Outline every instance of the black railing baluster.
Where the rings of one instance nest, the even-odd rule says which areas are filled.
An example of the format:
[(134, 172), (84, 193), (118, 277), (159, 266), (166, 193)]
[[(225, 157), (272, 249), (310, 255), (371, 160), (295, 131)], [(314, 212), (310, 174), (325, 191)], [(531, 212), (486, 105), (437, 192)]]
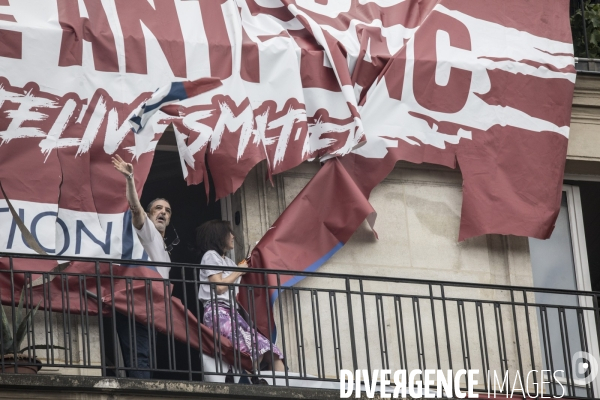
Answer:
[(568, 329), (566, 325), (566, 316), (564, 308), (560, 307), (559, 306), (558, 311), (560, 332), (563, 357), (563, 361), (566, 369), (565, 372), (567, 382), (568, 392), (569, 397), (574, 395), (575, 387), (574, 382), (572, 378), (572, 372), (570, 360), (570, 350), (568, 334)]
[[(23, 298), (24, 304), (23, 308), (25, 313), (31, 309), (32, 300), (30, 299), (31, 291), (28, 289), (31, 282), (31, 273), (24, 273), (24, 282), (23, 289), (24, 293)], [(30, 319), (26, 319), (26, 327), (25, 332), (26, 330), (27, 350), (27, 356), (28, 360), (31, 360), (31, 345), (30, 330), (32, 329), (30, 325)]]
[(146, 279), (143, 280), (144, 288), (145, 314), (146, 318), (146, 328), (148, 332), (148, 360), (149, 368), (153, 370), (154, 363), (154, 359), (152, 349), (152, 339), (151, 321), (150, 314), (149, 291), (151, 291), (151, 286), (149, 286), (149, 281)]
[(363, 326), (363, 330), (366, 356), (367, 370), (371, 371), (370, 353), (369, 344), (369, 339), (366, 314), (365, 303), (363, 283), (363, 279), (359, 279), (359, 291), (361, 299), (362, 312)]
[(220, 328), (218, 310), (218, 304), (217, 299), (216, 286), (214, 283), (210, 283), (210, 293), (209, 293), (211, 300), (211, 312), (213, 335), (213, 340), (215, 360), (215, 373), (224, 373), (221, 369), (223, 360), (221, 348), (220, 332)]
[(68, 359), (72, 364), (72, 359), (71, 355), (72, 353), (70, 344), (72, 344), (68, 338), (70, 332), (67, 324), (68, 320), (66, 314), (66, 309), (65, 305), (66, 301), (65, 299), (66, 293), (65, 295), (66, 276), (63, 274), (60, 275), (61, 289), (61, 310), (62, 314), (63, 336), (63, 343), (65, 355), (65, 364), (69, 364)]
[(523, 289), (522, 293), (524, 301), (525, 314), (527, 331), (529, 347), (530, 351), (530, 356), (533, 374), (534, 383), (535, 387), (538, 387), (538, 383), (537, 372), (535, 365), (535, 359), (533, 351), (533, 340), (532, 336), (529, 315), (529, 308), (528, 303), (527, 292)]
[[(52, 320), (52, 312), (53, 311), (49, 311), (49, 328), (50, 344), (51, 350), (50, 354), (51, 360), (51, 364), (55, 364), (54, 349), (54, 330)], [(52, 286), (48, 284), (47, 286), (48, 296), (48, 310), (52, 310)], [(49, 273), (47, 281), (49, 283), (51, 278)]]
[(317, 290), (312, 290), (308, 293), (310, 293), (313, 321), (313, 327), (315, 343), (315, 352), (318, 375), (319, 379), (325, 376), (324, 371), (323, 355), (322, 342), (322, 338), (320, 330), (320, 326), (318, 305)]
[[(9, 260), (10, 275), (11, 289), (11, 308), (12, 330), (12, 339), (16, 338), (17, 327), (16, 324), (16, 318), (15, 295), (14, 270), (13, 260), (12, 256)], [(17, 351), (16, 346), (13, 346), (14, 365), (13, 368), (15, 375), (18, 371), (17, 362)]]
[(500, 364), (503, 377), (508, 370), (508, 363), (506, 349), (506, 345), (504, 331), (501, 304), (495, 301), (494, 306), (494, 311), (498, 344), (498, 351)]
[(186, 271), (184, 267), (181, 267), (182, 280), (183, 294), (183, 301), (185, 317), (185, 332), (187, 353), (188, 375), (188, 380), (191, 381), (193, 380), (192, 367), (191, 352), (189, 323), (188, 312), (186, 280)]
[[(590, 294), (592, 299), (593, 311), (592, 309), (594, 321), (593, 325), (596, 329), (596, 335), (600, 334), (600, 306), (598, 300), (598, 294)], [(587, 393), (592, 397), (598, 389), (595, 382), (590, 382), (589, 388)], [(585, 329), (583, 329), (583, 333), (585, 342), (587, 348), (588, 339), (587, 337), (587, 333)], [(585, 328), (585, 319), (583, 322)]]
[[(253, 321), (257, 321), (256, 307), (256, 303), (255, 301), (256, 297), (254, 293), (255, 291), (255, 287), (250, 287), (249, 292), (248, 290), (250, 301), (250, 319)], [(254, 337), (254, 343), (258, 343), (258, 328), (255, 324), (251, 329), (251, 333)], [(257, 346), (251, 346), (255, 359), (258, 360), (259, 357), (258, 348)], [(260, 372), (260, 366), (257, 362), (257, 370), (252, 373), (258, 375)]]
[[(106, 358), (104, 344), (104, 335), (103, 312), (101, 282), (100, 266), (98, 261), (96, 260), (95, 265), (96, 291), (96, 301), (98, 309), (99, 340), (100, 353), (100, 357), (102, 376), (107, 376), (106, 365)], [(45, 292), (46, 285), (44, 285), (44, 294)]]
[(72, 366), (73, 362), (74, 342), (72, 329), (73, 327), (71, 319), (70, 295), (70, 291), (68, 281), (68, 277), (63, 274), (62, 277), (65, 284), (65, 294), (67, 313), (67, 324), (68, 332), (67, 332), (69, 340), (69, 364)]
[(350, 332), (351, 347), (353, 367), (353, 371), (356, 371), (358, 368), (357, 356), (356, 351), (356, 344), (354, 326), (353, 310), (352, 305), (351, 294), (351, 290), (350, 279), (346, 278), (345, 280), (347, 304), (348, 316), (349, 334)]
[[(35, 332), (33, 320), (33, 316), (27, 319), (27, 329), (26, 327), (27, 335), (27, 354), (28, 360), (34, 360), (35, 356)], [(31, 273), (27, 273), (25, 276), (24, 291), (25, 289), (26, 305), (25, 310), (34, 309), (33, 293), (33, 289), (31, 287), (33, 281)]]
[(398, 342), (399, 357), (400, 365), (400, 369), (408, 369), (406, 350), (406, 343), (405, 338), (404, 323), (401, 298), (400, 296), (394, 296), (394, 306), (396, 319), (396, 323)]
[(87, 286), (88, 277), (86, 275), (83, 280), (84, 292), (84, 306), (85, 310), (84, 315), (86, 323), (86, 329), (87, 335), (85, 344), (87, 348), (88, 356), (89, 366), (93, 366), (91, 361), (92, 359), (91, 342), (90, 325), (89, 308), (89, 302)]
[(149, 281), (149, 285), (150, 309), (151, 324), (150, 337), (152, 338), (151, 343), (152, 341), (151, 352), (152, 358), (154, 361), (155, 368), (158, 369), (157, 350), (156, 324), (153, 303), (154, 305), (154, 301), (153, 281)]
[(385, 353), (383, 340), (382, 336), (382, 322), (380, 304), (381, 295), (375, 295), (375, 305), (377, 320), (379, 347), (381, 364), (381, 369), (386, 369), (385, 362)]
[(117, 343), (119, 339), (118, 338), (116, 324), (116, 314), (115, 297), (114, 282), (115, 280), (113, 270), (113, 264), (112, 261), (109, 265), (110, 291), (111, 293), (111, 310), (112, 316), (111, 320), (113, 339), (114, 343), (113, 348), (113, 356), (115, 371), (115, 376), (119, 378), (119, 369), (120, 371), (118, 348)]
[(231, 312), (230, 315), (230, 321), (232, 333), (232, 340), (234, 345), (232, 370), (236, 369), (236, 364), (237, 360), (241, 358), (241, 350), (237, 344), (239, 343), (239, 326), (236, 312), (237, 310), (235, 299), (235, 287), (229, 284), (227, 285), (228, 297), (228, 305)]
[[(580, 344), (581, 348), (584, 352), (589, 354), (589, 351), (587, 337), (584, 314), (583, 316), (583, 310), (579, 309), (577, 310), (578, 328), (579, 332)], [(594, 398), (593, 391), (593, 381), (589, 380), (589, 383), (587, 379), (585, 381), (586, 393), (589, 398)], [(574, 371), (575, 366), (572, 366)], [(573, 375), (573, 379), (575, 378)]]
[(438, 341), (437, 332), (437, 328), (435, 312), (435, 306), (433, 292), (433, 288), (431, 284), (429, 285), (430, 304), (432, 316), (433, 333), (435, 350), (437, 365), (437, 369), (441, 371), (441, 365), (439, 348)]
[(292, 289), (291, 292), (292, 303), (293, 315), (294, 327), (296, 343), (296, 349), (298, 360), (298, 370), (302, 376), (302, 359), (301, 355), (302, 351), (302, 347), (299, 325), (296, 302), (296, 289)]
[[(44, 323), (45, 341), (46, 360), (50, 363), (52, 363), (50, 354), (53, 354), (52, 343), (50, 339), (51, 335), (51, 323), (52, 325), (50, 307), (48, 303), (49, 301), (49, 289), (47, 284), (49, 281), (49, 276), (45, 272), (42, 276), (42, 286)], [(103, 356), (102, 349), (101, 350), (101, 357)], [(101, 337), (103, 337), (101, 333)]]
[[(489, 363), (487, 347), (487, 340), (485, 328), (485, 323), (483, 310), (481, 301), (477, 301), (475, 304), (476, 308), (477, 324), (479, 336), (479, 340), (481, 359), (483, 371), (489, 371)], [(487, 392), (488, 390), (487, 382), (484, 378), (484, 388)]]
[(314, 298), (315, 290), (309, 291), (311, 301), (312, 319), (312, 323), (315, 347), (315, 357), (317, 368), (317, 374), (320, 379), (321, 375), (321, 371), (320, 364), (321, 359), (319, 350), (321, 349), (321, 344), (319, 340), (317, 329), (315, 303)]
[(460, 332), (461, 344), (463, 363), (463, 369), (468, 370), (470, 365), (468, 344), (467, 346), (466, 341), (466, 323), (464, 319), (464, 301), (457, 301), (457, 308), (459, 323)]
[[(205, 381), (204, 368), (203, 347), (202, 334), (202, 330), (201, 325), (203, 322), (200, 317), (201, 315), (203, 316), (204, 305), (200, 303), (199, 294), (200, 285), (199, 280), (199, 274), (200, 270), (197, 268), (193, 268), (193, 272), (195, 300), (196, 307), (197, 313), (197, 325), (199, 346), (200, 362), (200, 369), (201, 369), (199, 377), (200, 381)], [(201, 309), (202, 306), (202, 312), (200, 311)]]
[(421, 320), (420, 315), (420, 309), (419, 298), (413, 296), (413, 315), (415, 331), (415, 336), (417, 348), (418, 359), (419, 369), (424, 371), (426, 368), (425, 357), (423, 337)]
[(176, 366), (174, 356), (174, 344), (171, 339), (172, 336), (173, 326), (170, 313), (171, 310), (170, 305), (170, 280), (162, 280), (163, 288), (163, 292), (165, 315), (165, 319), (166, 333), (165, 331), (166, 339), (167, 350), (168, 364), (168, 370), (172, 371), (176, 369)]
[[(299, 366), (304, 377), (308, 376), (307, 375), (306, 368), (306, 364), (304, 340), (304, 335), (302, 319), (302, 313), (300, 297), (299, 293), (300, 293), (297, 289), (293, 289), (293, 292), (295, 316), (298, 320), (297, 327), (297, 332), (299, 332), (299, 338), (297, 334), (297, 343), (299, 352), (298, 356), (300, 361)], [(297, 306), (297, 312), (295, 311)]]
[[(9, 349), (5, 349), (4, 342), (5, 344), (4, 329), (0, 329), (0, 354), (6, 354), (5, 352)], [(4, 357), (0, 357), (0, 371), (1, 373), (5, 373), (5, 361)], [(0, 299), (2, 299), (2, 292), (3, 290), (1, 284), (0, 286)], [(2, 303), (0, 302), (0, 307), (4, 307)], [(0, 312), (4, 312), (4, 308), (1, 309)], [(0, 277), (2, 277), (2, 275), (0, 272)]]
[(556, 387), (556, 383), (554, 378), (554, 374), (555, 370), (551, 345), (551, 340), (549, 327), (548, 320), (547, 308), (544, 306), (540, 306), (540, 316), (542, 328), (542, 335), (544, 351), (549, 368), (550, 375), (549, 379), (550, 387), (550, 395), (554, 398)]
[(446, 337), (446, 341), (448, 356), (448, 369), (453, 370), (452, 355), (449, 332), (448, 320), (445, 294), (444, 285), (440, 285), (440, 289), (442, 305), (443, 310), (444, 322), (445, 333)]
[(280, 274), (278, 273), (276, 274), (277, 280), (277, 289), (278, 299), (280, 326), (282, 342), (282, 346), (281, 350), (284, 358), (283, 363), (284, 361), (285, 371), (284, 370), (285, 377), (285, 385), (289, 387), (288, 359), (287, 360), (285, 327), (283, 317), (283, 307), (282, 305), (283, 299), (281, 296), (282, 292)]
[(343, 368), (341, 354), (341, 350), (339, 328), (339, 324), (337, 308), (336, 293), (329, 291), (329, 299), (331, 319), (331, 329), (333, 345), (334, 358), (335, 364), (336, 378), (339, 379), (339, 371)]
[[(126, 310), (126, 314), (129, 334), (127, 339), (129, 342), (129, 355), (130, 365), (126, 367), (129, 374), (132, 370), (132, 367), (138, 367), (137, 358), (137, 345), (135, 325), (135, 318), (133, 310), (133, 292), (130, 288), (132, 287), (132, 280), (129, 278), (125, 280), (125, 289), (127, 309)], [(131, 299), (130, 296), (130, 289), (131, 291)]]
[(266, 312), (268, 317), (267, 320), (267, 325), (269, 336), (269, 343), (272, 372), (273, 385), (276, 385), (275, 369), (274, 366), (275, 362), (275, 358), (273, 350), (274, 343), (273, 342), (274, 338), (272, 334), (273, 330), (272, 322), (270, 317), (272, 312), (271, 308), (270, 299), (268, 275), (265, 271), (263, 274), (265, 298)]
[(172, 370), (177, 370), (177, 360), (175, 342), (175, 327), (173, 317), (172, 298), (172, 294), (171, 283), (170, 279), (164, 280), (166, 289), (167, 297), (167, 301), (166, 308), (168, 308), (168, 320), (167, 324), (170, 335), (168, 335), (169, 341), (169, 345), (172, 346), (172, 355), (173, 359)]
[(520, 343), (519, 335), (517, 318), (516, 313), (516, 309), (514, 295), (514, 290), (510, 290), (510, 296), (512, 305), (513, 319), (514, 328), (515, 336), (515, 341), (520, 375), (522, 377), (524, 376), (523, 372), (523, 368)]
[(83, 343), (82, 350), (83, 361), (84, 365), (87, 365), (87, 348), (86, 344), (87, 340), (86, 339), (88, 335), (86, 330), (87, 328), (86, 324), (84, 324), (85, 319), (84, 318), (84, 311), (85, 305), (84, 301), (86, 300), (86, 294), (83, 288), (83, 276), (79, 275), (78, 278), (79, 288), (79, 296), (80, 302), (79, 302), (81, 326), (81, 335)]
[(385, 315), (383, 302), (383, 298), (381, 295), (377, 295), (376, 298), (377, 311), (378, 325), (381, 357), (383, 369), (389, 369), (390, 367), (389, 362), (387, 340)]

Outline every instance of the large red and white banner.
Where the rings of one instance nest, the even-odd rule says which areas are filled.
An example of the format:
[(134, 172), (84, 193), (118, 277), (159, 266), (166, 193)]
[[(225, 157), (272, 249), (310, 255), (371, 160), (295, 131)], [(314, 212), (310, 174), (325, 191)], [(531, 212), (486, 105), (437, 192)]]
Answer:
[[(47, 253), (132, 259), (144, 256), (128, 219), (124, 179), (111, 168), (110, 157), (116, 154), (135, 163), (137, 188), (141, 192), (159, 138), (168, 124), (173, 124), (185, 179), (192, 185), (207, 181), (207, 166), (213, 176), (218, 199), (237, 190), (252, 167), (266, 158), (270, 174), (277, 174), (310, 159), (339, 158), (364, 197), (390, 172), (397, 160), (460, 167), (465, 182), (460, 240), (489, 232), (548, 238), (559, 210), (575, 74), (567, 0), (172, 0), (0, 0), (0, 180), (27, 227)], [(153, 92), (174, 82), (195, 81), (209, 76), (222, 82), (212, 90), (162, 107), (136, 135), (128, 121)], [(0, 251), (29, 252), (4, 201), (0, 199)]]
[[(284, 171), (310, 158), (340, 156), (354, 179), (367, 195), (399, 159), (455, 166), (458, 160), (464, 179), (464, 201), (460, 239), (484, 233), (509, 233), (544, 238), (550, 234), (558, 208), (575, 74), (567, 1), (367, 0), (318, 1), (314, 0), (50, 0), (1, 0), (0, 5), (0, 179), (37, 239), (52, 254), (123, 257), (123, 213), (126, 208), (122, 178), (111, 170), (110, 157), (116, 153), (137, 163), (137, 185), (141, 191), (158, 138), (169, 123), (174, 125), (184, 173), (189, 184), (205, 181), (207, 163), (213, 175), (218, 198), (235, 191), (254, 164), (267, 158), (271, 174)], [(144, 130), (135, 136), (127, 121), (133, 111), (157, 89), (175, 81), (191, 81), (204, 77), (220, 78), (223, 85), (204, 94), (170, 105), (155, 114)], [(2, 207), (0, 239), (0, 250), (27, 251), (6, 208)], [(142, 250), (134, 246), (133, 256)]]

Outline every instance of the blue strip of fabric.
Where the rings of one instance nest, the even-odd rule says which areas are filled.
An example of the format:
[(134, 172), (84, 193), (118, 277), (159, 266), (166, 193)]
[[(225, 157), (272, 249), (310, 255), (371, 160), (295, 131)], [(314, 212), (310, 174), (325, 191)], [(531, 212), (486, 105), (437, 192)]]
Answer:
[[(122, 244), (122, 254), (121, 259), (126, 260), (133, 260), (133, 249), (134, 243), (133, 236), (132, 215), (131, 210), (127, 210), (124, 214), (123, 219)], [(148, 268), (154, 271), (158, 269), (154, 266), (145, 266), (139, 265), (121, 264), (124, 266), (129, 268), (144, 267)], [(149, 260), (148, 254), (144, 251), (142, 255), (141, 261), (145, 261)]]
[(134, 132), (137, 133), (141, 130), (139, 129), (141, 125), (142, 121), (141, 122), (141, 117), (137, 116), (133, 116), (135, 117), (130, 118), (130, 121), (136, 124), (139, 127), (136, 129), (134, 129)]
[(160, 108), (163, 104), (168, 102), (187, 99), (188, 97), (182, 82), (175, 82), (170, 85), (171, 87), (169, 92), (160, 102), (147, 106), (143, 112), (149, 112), (155, 109)]
[[(344, 246), (344, 243), (340, 242), (338, 244), (323, 256), (316, 261), (305, 269), (303, 271), (309, 272), (313, 272), (319, 268), (338, 251)], [(283, 292), (283, 288), (290, 287), (296, 284), (305, 278), (305, 276), (297, 276), (280, 285), (283, 287), (280, 291), (279, 290), (275, 290), (271, 297), (270, 302), (272, 307), (275, 301), (280, 294), (279, 291)], [(275, 343), (277, 334), (276, 326), (273, 326), (271, 334), (271, 341)]]
[(124, 213), (123, 218), (122, 245), (122, 259), (131, 260), (133, 255), (133, 243), (132, 220), (132, 215), (131, 210), (128, 210)]

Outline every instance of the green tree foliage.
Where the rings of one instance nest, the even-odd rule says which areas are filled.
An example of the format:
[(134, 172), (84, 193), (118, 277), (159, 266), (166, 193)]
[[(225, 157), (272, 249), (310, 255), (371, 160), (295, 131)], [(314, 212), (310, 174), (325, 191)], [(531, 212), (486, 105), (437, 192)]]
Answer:
[[(587, 0), (584, 6), (584, 14), (588, 41), (589, 55), (590, 58), (600, 58), (600, 4), (595, 2), (592, 3), (591, 0)], [(573, 34), (573, 40), (575, 56), (585, 58), (587, 57), (585, 43), (585, 37), (583, 27), (583, 22), (581, 9), (579, 8), (571, 17), (571, 26)]]

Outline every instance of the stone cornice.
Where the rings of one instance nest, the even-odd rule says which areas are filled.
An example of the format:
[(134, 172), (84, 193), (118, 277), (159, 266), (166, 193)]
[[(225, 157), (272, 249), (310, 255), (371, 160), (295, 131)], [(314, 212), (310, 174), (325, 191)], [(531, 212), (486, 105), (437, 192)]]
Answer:
[[(74, 398), (65, 396), (65, 392), (75, 392), (79, 395), (87, 394), (76, 398), (95, 399), (118, 398), (124, 394), (129, 399), (146, 399), (150, 398), (177, 399), (182, 398), (211, 399), (339, 399), (339, 391), (262, 385), (225, 384), (198, 382), (112, 378), (82, 376), (38, 375), (34, 376), (28, 375), (0, 374), (0, 398), (32, 398), (57, 399)], [(363, 392), (363, 398), (367, 399)]]

